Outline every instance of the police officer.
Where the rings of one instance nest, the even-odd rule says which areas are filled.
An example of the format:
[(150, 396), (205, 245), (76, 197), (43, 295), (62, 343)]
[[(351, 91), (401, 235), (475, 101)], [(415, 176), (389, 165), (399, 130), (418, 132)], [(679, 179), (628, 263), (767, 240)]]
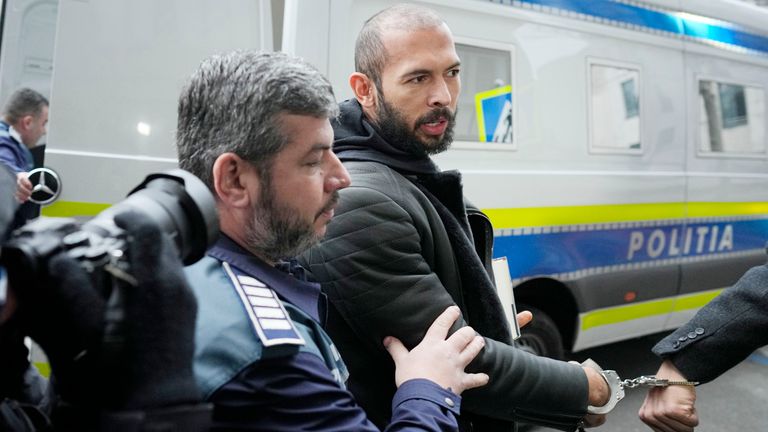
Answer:
[(31, 195), (33, 186), (27, 177), (28, 171), (34, 168), (34, 159), (30, 150), (35, 147), (40, 138), (45, 134), (48, 120), (48, 101), (41, 93), (29, 88), (23, 88), (14, 92), (9, 98), (4, 108), (2, 118), (0, 122), (0, 164), (4, 165), (12, 171), (16, 177), (16, 191), (15, 196), (19, 203), (24, 203), (18, 210), (12, 229), (22, 225), (39, 214), (39, 206), (27, 202)]
[[(334, 212), (340, 189), (349, 185), (349, 176), (331, 149), (333, 134), (329, 119), (336, 115), (337, 107), (330, 84), (317, 70), (302, 61), (280, 53), (235, 52), (205, 59), (183, 90), (179, 100), (177, 140), (180, 166), (201, 178), (216, 194), (222, 235), (207, 257), (186, 270), (200, 307), (196, 338), (195, 375), (205, 398), (214, 403), (214, 430), (376, 430), (344, 386), (348, 372), (331, 340), (321, 327), (327, 308), (318, 285), (305, 281), (303, 269), (290, 259), (319, 240)], [(408, 352), (398, 340), (388, 337), (379, 348), (388, 350), (398, 368), (393, 380), (400, 387), (393, 400), (393, 421), (387, 430), (456, 430), (461, 391), (487, 383), (486, 374), (466, 374), (463, 369), (484, 345), (469, 326), (446, 339), (447, 332), (460, 313), (451, 307), (438, 318), (419, 346)]]

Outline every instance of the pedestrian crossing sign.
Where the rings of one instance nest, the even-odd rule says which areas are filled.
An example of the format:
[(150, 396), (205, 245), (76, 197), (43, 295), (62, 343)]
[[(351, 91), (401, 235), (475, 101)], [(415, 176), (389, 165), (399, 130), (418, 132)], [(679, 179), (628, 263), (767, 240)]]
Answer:
[(475, 94), (475, 102), (478, 128), (479, 142), (512, 143), (512, 90), (511, 85), (507, 85)]

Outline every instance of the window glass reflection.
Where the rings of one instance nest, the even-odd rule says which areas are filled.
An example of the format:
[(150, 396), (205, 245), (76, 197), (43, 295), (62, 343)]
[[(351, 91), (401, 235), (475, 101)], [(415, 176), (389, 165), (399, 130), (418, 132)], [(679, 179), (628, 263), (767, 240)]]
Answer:
[(490, 142), (511, 144), (513, 140), (513, 118), (512, 58), (511, 51), (487, 48), (463, 44), (455, 44), (461, 63), (462, 90), (459, 97), (454, 138), (459, 141)]
[(640, 121), (639, 70), (631, 68), (621, 67), (599, 64), (590, 64), (590, 81), (591, 95), (590, 99), (591, 121), (591, 149), (599, 151), (628, 151), (635, 152), (641, 150), (640, 131)]
[(700, 119), (700, 150), (705, 153), (726, 153), (750, 155), (760, 155), (766, 153), (765, 118), (765, 95), (762, 88), (707, 80), (699, 80)]

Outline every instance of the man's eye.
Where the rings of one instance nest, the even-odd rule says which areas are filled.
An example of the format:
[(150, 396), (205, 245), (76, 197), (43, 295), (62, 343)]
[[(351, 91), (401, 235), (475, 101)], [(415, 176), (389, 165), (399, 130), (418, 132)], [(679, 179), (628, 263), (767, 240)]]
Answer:
[(416, 83), (420, 83), (426, 81), (427, 77), (426, 75), (419, 75), (421, 76), (417, 76), (411, 79), (410, 82)]
[(448, 71), (448, 76), (451, 77), (455, 77), (459, 75), (460, 71), (459, 69), (455, 69)]

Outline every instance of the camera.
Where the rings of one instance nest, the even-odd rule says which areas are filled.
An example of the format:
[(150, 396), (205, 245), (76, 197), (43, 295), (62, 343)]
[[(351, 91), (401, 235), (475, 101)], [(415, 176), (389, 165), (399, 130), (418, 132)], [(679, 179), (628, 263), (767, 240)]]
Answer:
[(136, 212), (145, 215), (154, 222), (159, 229), (173, 240), (179, 257), (186, 266), (203, 257), (207, 249), (215, 240), (218, 234), (219, 224), (215, 201), (211, 193), (201, 180), (187, 171), (176, 169), (167, 172), (151, 174), (128, 195), (126, 199), (103, 211), (92, 219), (82, 224), (72, 218), (39, 218), (14, 231), (7, 243), (3, 246), (1, 264), (31, 278), (43, 271), (47, 259), (63, 251), (73, 258), (88, 272), (95, 288), (106, 298), (112, 297), (115, 277), (130, 284), (132, 278), (129, 262), (126, 258), (127, 240), (125, 232), (115, 224), (115, 217), (126, 212)]

